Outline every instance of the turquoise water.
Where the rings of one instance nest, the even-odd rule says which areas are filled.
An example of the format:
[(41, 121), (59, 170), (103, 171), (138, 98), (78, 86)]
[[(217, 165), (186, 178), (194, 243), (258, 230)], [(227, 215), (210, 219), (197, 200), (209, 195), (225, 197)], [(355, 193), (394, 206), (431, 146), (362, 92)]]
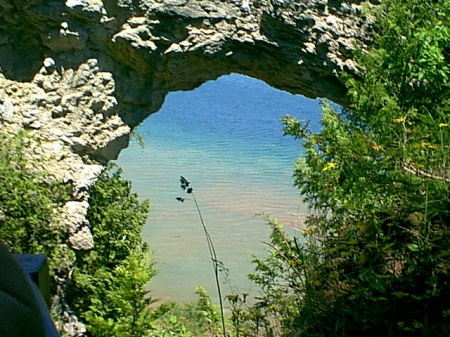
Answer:
[(223, 283), (223, 292), (238, 291), (256, 295), (257, 289), (247, 280), (246, 275), (252, 271), (252, 255), (263, 256), (267, 247), (269, 230), (263, 216), (254, 216), (261, 213), (277, 218), (288, 226), (292, 233), (302, 225), (302, 217), (305, 212), (298, 192), (293, 186), (293, 162), (302, 152), (300, 143), (292, 138), (282, 136), (281, 117), (287, 114), (303, 119), (312, 120), (311, 125), (316, 128), (320, 109), (318, 101), (276, 90), (257, 80), (242, 75), (232, 74), (207, 83), (190, 92), (175, 92), (168, 95), (160, 111), (146, 119), (137, 130), (146, 143), (143, 149), (133, 140), (116, 162), (123, 168), (125, 178), (132, 181), (134, 191), (142, 197), (151, 199), (151, 210), (149, 219), (143, 231), (143, 237), (151, 246), (159, 273), (151, 282), (152, 295), (163, 300), (175, 300), (185, 302), (195, 299), (194, 289), (199, 285), (205, 286), (212, 296), (216, 295), (214, 275), (206, 241), (194, 204), (188, 200), (183, 203), (176, 201), (176, 197), (185, 197), (179, 183), (180, 174), (184, 176), (191, 182), (206, 224), (215, 245), (218, 257), (229, 270), (229, 280)]

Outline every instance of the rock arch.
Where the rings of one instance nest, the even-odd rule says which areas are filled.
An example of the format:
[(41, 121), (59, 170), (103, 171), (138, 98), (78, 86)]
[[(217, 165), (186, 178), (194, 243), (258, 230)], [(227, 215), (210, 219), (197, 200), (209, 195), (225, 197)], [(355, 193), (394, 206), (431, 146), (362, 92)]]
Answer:
[(344, 103), (343, 87), (337, 75), (341, 70), (354, 71), (355, 65), (351, 58), (351, 52), (357, 44), (364, 46), (371, 20), (363, 15), (361, 1), (317, 0), (256, 0), (242, 3), (238, 0), (169, 0), (119, 1), (69, 0), (65, 2), (32, 0), (23, 2), (1, 0), (0, 28), (3, 34), (0, 43), (0, 60), (3, 74), (9, 79), (29, 82), (38, 71), (46, 57), (52, 57), (58, 69), (75, 69), (89, 59), (97, 58), (99, 69), (112, 73), (116, 83), (115, 95), (121, 104), (119, 112), (128, 125), (134, 126), (160, 107), (166, 92), (192, 89), (205, 81), (232, 72), (242, 73), (260, 79), (277, 88), (310, 97), (323, 96), (339, 103)]
[(338, 76), (341, 71), (355, 72), (356, 67), (351, 54), (356, 45), (364, 48), (370, 39), (369, 32), (374, 20), (362, 14), (363, 0), (195, 0), (82, 0), (50, 1), (34, 0), (24, 1), (0, 0), (0, 127), (7, 132), (25, 128), (40, 141), (38, 155), (48, 158), (43, 166), (56, 179), (71, 184), (73, 200), (67, 204), (63, 219), (70, 236), (68, 244), (74, 250), (92, 249), (93, 244), (86, 217), (88, 191), (108, 160), (114, 159), (123, 148), (127, 147), (131, 129), (160, 108), (168, 92), (193, 89), (206, 81), (234, 72), (260, 79), (272, 86), (286, 91), (311, 97), (325, 97), (345, 105), (345, 90)]
[(74, 249), (87, 249), (93, 245), (85, 220), (70, 215), (85, 212), (89, 189), (107, 161), (113, 159), (127, 146), (131, 129), (160, 108), (168, 91), (193, 89), (204, 82), (232, 72), (236, 72), (260, 79), (277, 88), (310, 97), (325, 97), (345, 105), (345, 92), (338, 75), (343, 70), (353, 72), (356, 66), (350, 55), (356, 45), (365, 47), (373, 20), (363, 15), (361, 0), (254, 0), (250, 2), (233, 0), (130, 0), (110, 1), (84, 0), (48, 1), (32, 0), (24, 2), (0, 0), (0, 67), (0, 126), (8, 131), (26, 127), (41, 143), (39, 154), (48, 157), (46, 167), (56, 179), (72, 183), (73, 202), (68, 205), (67, 229), (82, 236), (71, 240)]

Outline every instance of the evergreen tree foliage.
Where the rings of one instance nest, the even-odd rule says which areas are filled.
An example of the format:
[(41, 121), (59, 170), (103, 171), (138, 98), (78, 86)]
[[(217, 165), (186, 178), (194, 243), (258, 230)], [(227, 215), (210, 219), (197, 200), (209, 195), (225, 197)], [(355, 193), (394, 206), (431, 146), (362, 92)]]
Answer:
[(90, 252), (77, 254), (76, 266), (66, 297), (72, 300), (71, 306), (75, 309), (76, 314), (86, 322), (89, 336), (148, 336), (152, 328), (151, 312), (149, 306), (152, 301), (145, 287), (155, 273), (148, 251), (148, 246), (142, 241), (141, 230), (147, 218), (149, 207), (148, 201), (140, 202), (136, 194), (131, 193), (131, 184), (121, 177), (121, 169), (110, 169), (100, 176), (90, 195), (88, 215), (95, 246)]
[[(24, 131), (12, 136), (0, 132), (0, 237), (14, 253), (40, 253), (48, 255), (51, 274), (60, 277), (69, 277), (68, 284), (63, 295), (74, 313), (87, 325), (87, 336), (184, 336), (217, 335), (221, 332), (218, 311), (202, 287), (198, 291), (199, 298), (198, 303), (184, 307), (169, 303), (150, 308), (153, 301), (148, 293), (147, 286), (155, 271), (149, 252), (149, 247), (142, 241), (141, 232), (149, 211), (149, 201), (140, 202), (136, 194), (131, 192), (131, 183), (121, 178), (121, 170), (113, 167), (102, 174), (90, 194), (88, 218), (96, 247), (92, 251), (75, 253), (66, 246), (67, 233), (61, 221), (57, 221), (58, 211), (68, 199), (65, 186), (51, 180), (46, 172), (37, 171), (36, 167), (41, 165), (41, 159), (29, 156), (35, 142)], [(72, 271), (72, 263), (75, 259), (75, 267)]]
[(7, 245), (13, 253), (21, 253), (34, 254), (39, 253), (48, 255), (51, 273), (55, 273), (63, 264), (60, 253), (66, 238), (66, 234), (63, 224), (56, 221), (57, 209), (61, 207), (67, 199), (64, 186), (49, 179), (44, 172), (37, 172), (34, 167), (41, 162), (39, 158), (31, 160), (27, 154), (32, 150), (32, 139), (24, 132), (20, 132), (14, 135), (7, 135), (2, 132), (0, 136), (0, 237)]
[(346, 76), (350, 105), (340, 113), (324, 102), (321, 132), (312, 133), (305, 123), (288, 116), (284, 118), (285, 133), (302, 140), (307, 154), (296, 163), (295, 182), (311, 211), (302, 240), (288, 237), (275, 222), (272, 226), (273, 231), (269, 257), (255, 260), (257, 272), (251, 276), (264, 290), (258, 307), (278, 325), (280, 335), (319, 336), (450, 336), (450, 204), (449, 200), (450, 182), (449, 160), (450, 154), (450, 0), (388, 0), (377, 8), (378, 29), (370, 52), (359, 51), (357, 58), (362, 71), (356, 76)]

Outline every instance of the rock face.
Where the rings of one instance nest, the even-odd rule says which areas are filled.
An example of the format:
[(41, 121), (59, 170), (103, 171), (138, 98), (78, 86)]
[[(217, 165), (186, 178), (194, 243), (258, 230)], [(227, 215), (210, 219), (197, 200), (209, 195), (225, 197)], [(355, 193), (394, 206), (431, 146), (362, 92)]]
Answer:
[(261, 79), (277, 88), (311, 97), (323, 96), (339, 103), (344, 103), (343, 87), (337, 76), (341, 70), (354, 71), (355, 65), (351, 58), (351, 51), (356, 43), (364, 46), (371, 20), (361, 14), (361, 1), (313, 0), (229, 0), (173, 0), (115, 1), (83, 0), (51, 1), (34, 0), (24, 1), (0, 0), (0, 66), (6, 78), (19, 81), (30, 81), (40, 69), (45, 58), (50, 57), (55, 60), (56, 69), (74, 69), (91, 58), (97, 58), (99, 69), (112, 73), (116, 84), (116, 97), (121, 106), (119, 113), (128, 125), (134, 126), (160, 107), (165, 95), (171, 91), (192, 89), (204, 82), (233, 71)]
[[(167, 93), (178, 90), (191, 90), (208, 80), (234, 72), (260, 79), (277, 88), (311, 97), (325, 97), (345, 105), (345, 91), (337, 75), (342, 71), (354, 72), (357, 67), (350, 55), (356, 45), (364, 48), (370, 40), (369, 32), (374, 20), (362, 14), (362, 1), (356, 0), (119, 0), (14, 1), (0, 0), (0, 127), (8, 133), (26, 128), (39, 144), (33, 154), (47, 159), (42, 168), (50, 172), (50, 178), (68, 183), (72, 188), (72, 200), (66, 206), (62, 218), (69, 234), (68, 245), (72, 250), (90, 250), (94, 245), (85, 216), (89, 190), (108, 161), (116, 158), (121, 149), (127, 147), (131, 129), (160, 108)], [(66, 330), (75, 336), (80, 330), (69, 325), (77, 320), (67, 314)]]
[(69, 241), (74, 249), (83, 250), (93, 248), (93, 243), (85, 217), (87, 206), (86, 201), (90, 187), (95, 183), (96, 178), (103, 170), (102, 164), (109, 158), (116, 156), (119, 150), (127, 145), (130, 129), (113, 110), (117, 103), (114, 93), (114, 81), (110, 73), (99, 72), (96, 59), (90, 59), (76, 70), (69, 69), (58, 73), (55, 69), (53, 59), (45, 58), (43, 66), (30, 82), (20, 83), (6, 79), (3, 75), (0, 75), (0, 120), (3, 131), (13, 133), (25, 128), (32, 138), (39, 142), (39, 146), (34, 147), (32, 154), (43, 158), (41, 169), (48, 171), (51, 179), (63, 182), (70, 186), (73, 200), (68, 204), (65, 224), (70, 236)]

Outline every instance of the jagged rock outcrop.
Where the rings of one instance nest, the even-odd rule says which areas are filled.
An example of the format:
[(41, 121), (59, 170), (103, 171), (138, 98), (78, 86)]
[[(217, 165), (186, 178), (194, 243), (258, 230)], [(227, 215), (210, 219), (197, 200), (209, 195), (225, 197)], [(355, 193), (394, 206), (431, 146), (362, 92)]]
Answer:
[[(88, 192), (107, 161), (113, 159), (127, 146), (131, 129), (160, 108), (167, 93), (178, 90), (190, 90), (207, 81), (232, 72), (244, 74), (260, 79), (277, 88), (311, 97), (325, 97), (345, 105), (345, 92), (338, 75), (342, 70), (354, 72), (357, 67), (352, 59), (352, 51), (357, 44), (364, 48), (370, 39), (368, 33), (374, 20), (362, 13), (362, 0), (226, 0), (103, 0), (29, 1), (0, 0), (0, 128), (9, 133), (21, 128), (26, 129), (40, 144), (34, 154), (46, 158), (44, 167), (54, 179), (65, 182), (72, 188), (72, 200), (66, 206), (62, 218), (69, 234), (68, 245), (74, 250), (88, 250), (94, 246), (86, 217)], [(77, 321), (68, 317), (67, 322)]]
[(118, 104), (114, 95), (114, 81), (111, 73), (99, 72), (96, 59), (90, 59), (76, 70), (69, 69), (59, 72), (55, 69), (53, 59), (46, 58), (43, 66), (30, 82), (20, 83), (6, 79), (3, 75), (0, 75), (1, 124), (3, 131), (13, 133), (25, 128), (32, 138), (39, 142), (39, 146), (34, 147), (32, 154), (42, 159), (40, 168), (50, 173), (49, 179), (63, 182), (70, 187), (73, 201), (69, 202), (63, 216), (69, 235), (69, 242), (72, 248), (79, 250), (87, 250), (94, 246), (85, 217), (87, 209), (87, 198), (90, 187), (95, 183), (96, 178), (104, 169), (102, 165), (107, 159), (116, 156), (120, 149), (127, 145), (130, 129), (116, 113), (110, 112)]
[(274, 87), (312, 97), (323, 96), (339, 103), (344, 102), (343, 87), (337, 76), (342, 69), (352, 71), (355, 66), (351, 58), (351, 51), (356, 43), (363, 45), (367, 39), (367, 28), (372, 22), (361, 13), (361, 1), (293, 0), (255, 0), (250, 2), (209, 0), (190, 0), (116, 1), (82, 0), (52, 1), (32, 0), (24, 2), (0, 0), (0, 61), (3, 74), (9, 79), (29, 82), (39, 70), (45, 57), (54, 58), (56, 67), (75, 69), (91, 57), (97, 59), (100, 70), (111, 72), (116, 82), (116, 96), (121, 105), (120, 114), (129, 125), (136, 125), (151, 113), (158, 110), (166, 94), (171, 91), (192, 89), (206, 81), (231, 72), (238, 72), (262, 79)]

